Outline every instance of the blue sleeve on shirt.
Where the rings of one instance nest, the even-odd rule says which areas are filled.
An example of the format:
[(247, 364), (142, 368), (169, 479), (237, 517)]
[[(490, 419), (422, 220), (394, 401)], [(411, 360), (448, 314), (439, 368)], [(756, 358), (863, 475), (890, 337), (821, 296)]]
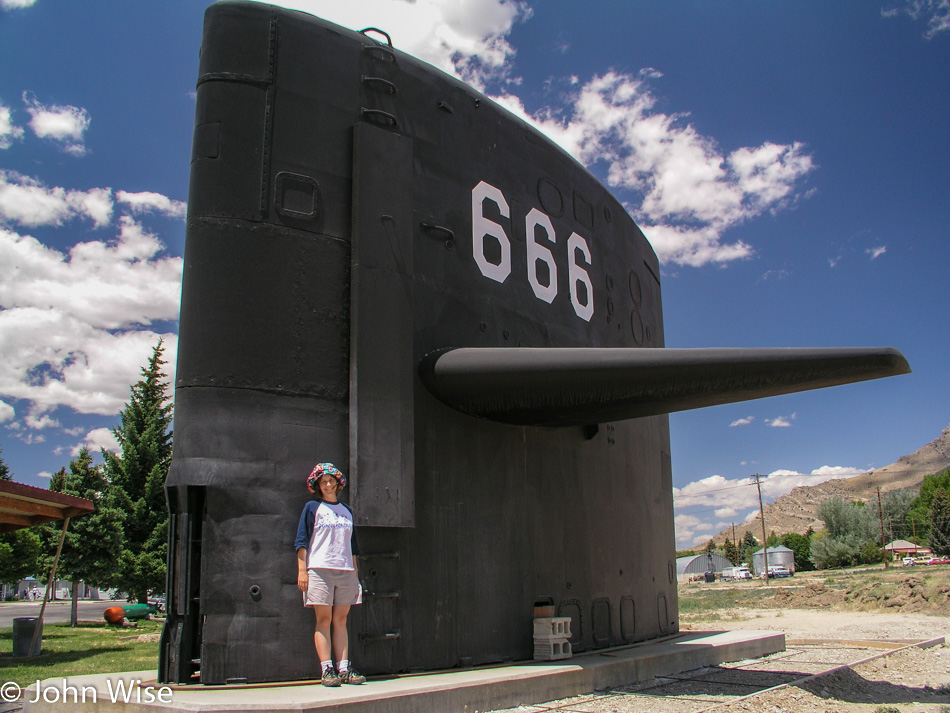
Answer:
[(294, 547), (295, 552), (301, 548), (308, 549), (310, 541), (310, 536), (313, 530), (315, 517), (315, 513), (318, 503), (315, 501), (308, 501), (302, 510), (298, 526)]

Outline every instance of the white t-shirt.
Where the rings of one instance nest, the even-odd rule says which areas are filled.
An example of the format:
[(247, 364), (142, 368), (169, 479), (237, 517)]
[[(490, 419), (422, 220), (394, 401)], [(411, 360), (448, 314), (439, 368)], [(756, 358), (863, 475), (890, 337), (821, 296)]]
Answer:
[(308, 549), (307, 569), (353, 570), (351, 539), (353, 532), (353, 517), (349, 509), (341, 503), (328, 503), (320, 500), (314, 514), (314, 524)]

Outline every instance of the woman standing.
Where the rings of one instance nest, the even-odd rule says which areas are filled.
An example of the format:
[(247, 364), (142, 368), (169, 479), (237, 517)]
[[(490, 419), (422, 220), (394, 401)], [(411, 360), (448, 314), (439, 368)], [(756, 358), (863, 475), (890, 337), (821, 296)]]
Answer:
[(313, 608), (316, 618), (314, 642), (321, 667), (323, 685), (362, 684), (366, 679), (354, 669), (349, 660), (346, 620), (351, 606), (361, 603), (362, 592), (358, 577), (356, 557), (358, 553), (352, 511), (337, 499), (346, 482), (344, 474), (331, 463), (321, 463), (316, 465), (307, 478), (307, 488), (320, 499), (308, 502), (301, 513), (295, 544), (298, 568), (298, 588), (303, 592), (304, 606)]

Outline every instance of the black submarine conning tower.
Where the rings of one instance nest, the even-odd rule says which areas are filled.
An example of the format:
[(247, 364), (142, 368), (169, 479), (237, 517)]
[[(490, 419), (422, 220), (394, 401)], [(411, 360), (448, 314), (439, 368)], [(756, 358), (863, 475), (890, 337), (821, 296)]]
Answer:
[(531, 658), (533, 604), (545, 600), (570, 619), (575, 652), (651, 639), (678, 632), (668, 412), (908, 372), (905, 359), (893, 349), (664, 350), (658, 259), (622, 206), (586, 170), (540, 134), (468, 86), (397, 50), (378, 33), (355, 33), (306, 14), (254, 3), (224, 1), (207, 9), (202, 43), (191, 168), (175, 401), (175, 455), (166, 485), (169, 508), (167, 622), (162, 636), (159, 675), (161, 682), (248, 683), (314, 678), (318, 667), (312, 641), (313, 615), (302, 607), (292, 546), (299, 513), (307, 497), (303, 479), (317, 461), (332, 461), (348, 472), (346, 496), (356, 514), (365, 602), (350, 615), (351, 656), (367, 674), (434, 669)]

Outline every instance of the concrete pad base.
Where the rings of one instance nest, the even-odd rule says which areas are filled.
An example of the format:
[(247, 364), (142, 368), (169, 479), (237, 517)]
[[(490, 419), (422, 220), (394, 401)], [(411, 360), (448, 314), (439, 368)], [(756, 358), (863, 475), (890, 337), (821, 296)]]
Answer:
[(785, 650), (785, 634), (765, 631), (738, 631), (734, 632), (687, 632), (666, 640), (582, 654), (567, 661), (545, 663), (533, 662), (487, 668), (458, 670), (370, 680), (366, 685), (326, 689), (314, 682), (224, 686), (189, 686), (159, 687), (154, 671), (77, 677), (70, 679), (49, 679), (24, 691), (24, 713), (51, 713), (63, 711), (64, 702), (73, 711), (121, 711), (125, 713), (163, 713), (167, 711), (299, 713), (305, 711), (344, 711), (348, 713), (442, 713), (446, 711), (488, 711), (556, 700), (721, 663), (756, 658)]

